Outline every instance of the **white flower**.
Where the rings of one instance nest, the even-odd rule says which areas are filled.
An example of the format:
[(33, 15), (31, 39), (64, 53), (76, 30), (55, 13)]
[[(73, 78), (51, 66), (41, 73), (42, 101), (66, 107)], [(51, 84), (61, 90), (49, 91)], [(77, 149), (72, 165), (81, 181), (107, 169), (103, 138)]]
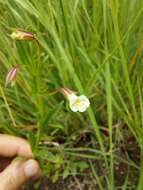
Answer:
[(72, 94), (68, 96), (70, 109), (74, 112), (82, 112), (86, 111), (86, 110), (90, 105), (89, 99), (84, 95), (78, 96), (74, 94)]
[(89, 99), (84, 95), (78, 96), (76, 95), (74, 91), (73, 91), (68, 88), (61, 88), (60, 90), (63, 95), (66, 96), (69, 101), (69, 105), (71, 110), (74, 112), (82, 112), (86, 111), (86, 110), (90, 105)]

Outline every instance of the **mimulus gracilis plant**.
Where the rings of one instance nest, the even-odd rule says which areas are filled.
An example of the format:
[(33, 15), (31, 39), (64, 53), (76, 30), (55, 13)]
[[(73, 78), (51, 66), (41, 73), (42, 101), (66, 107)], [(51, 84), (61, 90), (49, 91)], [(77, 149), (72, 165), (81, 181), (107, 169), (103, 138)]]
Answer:
[[(143, 12), (143, 1), (135, 0), (124, 0), (126, 1), (114, 0), (44, 0), (22, 0), (0, 0), (0, 16), (1, 20), (0, 27), (0, 65), (1, 69), (0, 92), (1, 96), (0, 101), (0, 129), (2, 133), (8, 133), (13, 134), (27, 138), (31, 145), (36, 159), (41, 162), (42, 173), (51, 179), (54, 174), (56, 179), (70, 175), (73, 183), (74, 177), (81, 183), (82, 175), (85, 182), (89, 178), (89, 184), (94, 185), (88, 189), (110, 190), (121, 189), (133, 189), (142, 190), (143, 188), (143, 115), (143, 92), (142, 87), (143, 77), (142, 73), (143, 39), (143, 26), (142, 22)], [(78, 163), (80, 161), (85, 162), (88, 166), (88, 170), (80, 171), (80, 166), (84, 168), (86, 164)], [(135, 149), (128, 147), (128, 143), (130, 139)], [(64, 110), (64, 99), (69, 110)], [(80, 188), (87, 189), (83, 183)], [(139, 181), (139, 188), (135, 187)], [(14, 89), (10, 87), (15, 83)], [(116, 166), (121, 166), (118, 171)], [(93, 178), (93, 184), (90, 179)], [(122, 180), (118, 180), (121, 176)], [(70, 187), (62, 187), (67, 189)], [(75, 189), (79, 187), (72, 187)]]

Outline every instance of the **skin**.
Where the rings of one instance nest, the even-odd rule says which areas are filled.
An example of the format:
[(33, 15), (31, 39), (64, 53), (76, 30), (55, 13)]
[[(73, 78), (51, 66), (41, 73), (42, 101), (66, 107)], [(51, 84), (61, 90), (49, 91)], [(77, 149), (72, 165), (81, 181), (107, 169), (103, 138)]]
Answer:
[[(0, 134), (0, 190), (19, 190), (23, 184), (32, 179), (36, 179), (40, 177), (41, 172), (38, 163), (33, 158), (33, 156), (29, 143), (25, 140), (21, 138), (5, 135)], [(24, 160), (19, 160), (13, 161), (13, 159), (17, 156), (21, 156), (25, 158)]]

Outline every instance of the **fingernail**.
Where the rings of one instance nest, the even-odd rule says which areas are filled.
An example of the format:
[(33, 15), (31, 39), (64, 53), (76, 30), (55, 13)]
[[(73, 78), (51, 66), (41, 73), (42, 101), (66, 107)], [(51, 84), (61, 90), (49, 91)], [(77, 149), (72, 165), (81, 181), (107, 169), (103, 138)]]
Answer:
[(36, 161), (34, 160), (31, 160), (27, 161), (24, 168), (24, 172), (26, 176), (26, 177), (30, 178), (35, 176), (38, 172), (38, 165)]

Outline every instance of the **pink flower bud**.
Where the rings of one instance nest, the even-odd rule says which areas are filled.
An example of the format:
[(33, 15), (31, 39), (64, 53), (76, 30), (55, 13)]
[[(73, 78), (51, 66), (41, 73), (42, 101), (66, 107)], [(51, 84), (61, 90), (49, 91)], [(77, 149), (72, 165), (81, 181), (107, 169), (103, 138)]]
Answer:
[(33, 33), (20, 30), (15, 30), (17, 31), (12, 32), (12, 34), (10, 35), (12, 39), (16, 40), (27, 41), (35, 40), (36, 39)]
[(17, 75), (18, 69), (18, 65), (16, 66), (11, 68), (8, 72), (6, 76), (5, 86), (6, 85), (7, 87), (8, 84), (13, 82)]

